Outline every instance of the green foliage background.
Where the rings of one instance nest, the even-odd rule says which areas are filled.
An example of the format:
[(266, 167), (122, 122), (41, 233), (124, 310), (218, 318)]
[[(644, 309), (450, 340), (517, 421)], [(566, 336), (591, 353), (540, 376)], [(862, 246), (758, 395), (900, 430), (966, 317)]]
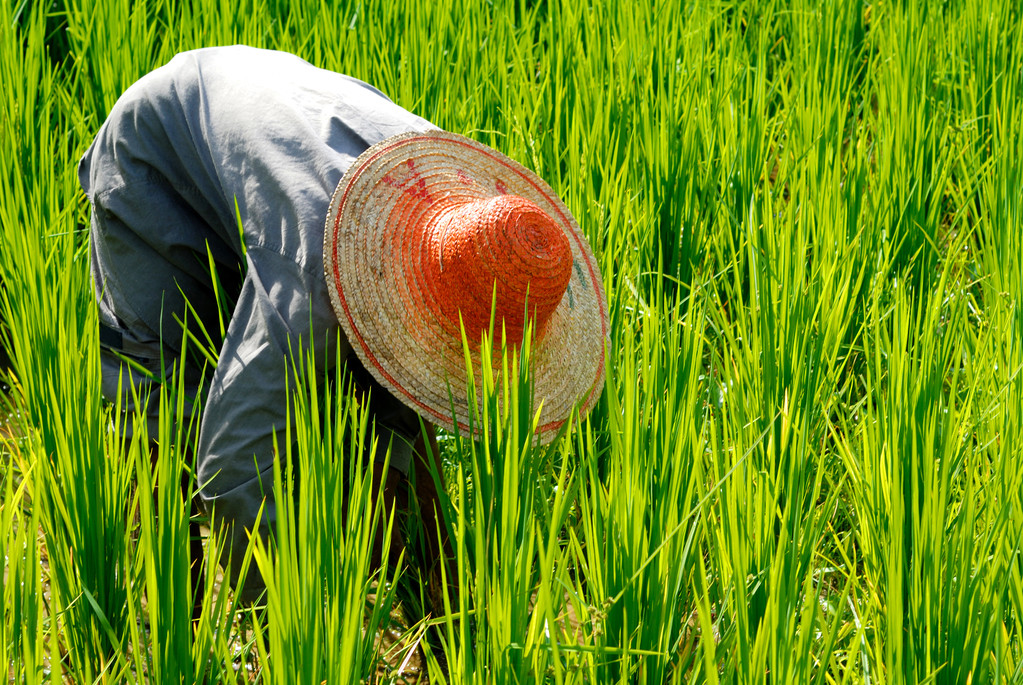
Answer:
[[(353, 628), (371, 589), (364, 545), (353, 543), (339, 557), (328, 532), (356, 542), (368, 534), (328, 507), (347, 475), (334, 455), (361, 439), (358, 416), (339, 409), (337, 436), (315, 424), (315, 392), (296, 402), (299, 457), (322, 473), (275, 556), (254, 549), (253, 559), (281, 588), (249, 635), (238, 633), (229, 605), (211, 606), (195, 640), (188, 625), (187, 510), (170, 489), (150, 508), (152, 480), (172, 482), (189, 466), (168, 446), (153, 477), (138, 445), (117, 442), (99, 397), (97, 339), (88, 266), (87, 205), (74, 166), (121, 91), (180, 50), (235, 42), (280, 49), (375, 84), (400, 104), (444, 128), (480, 139), (534, 169), (561, 194), (591, 241), (603, 269), (612, 322), (606, 394), (589, 418), (548, 451), (532, 450), (527, 439), (528, 403), (489, 404), (487, 440), (446, 440), (453, 485), (448, 513), (459, 555), (449, 615), (418, 626), (432, 680), (468, 682), (771, 682), (944, 683), (1023, 682), (1023, 435), (1023, 317), (1023, 24), (1017, 2), (1004, 2), (506, 1), (381, 2), (112, 0), (3, 1), (0, 6), (0, 303), (17, 427), (3, 436), (0, 530), (5, 562), (0, 638), (13, 680), (232, 680), (238, 651), (256, 655), (258, 678), (286, 682), (355, 681), (379, 672), (372, 634)], [(384, 525), (387, 515), (365, 492), (357, 504), (369, 525)], [(520, 391), (525, 383), (510, 373), (481, 391)], [(411, 573), (397, 582), (415, 593), (421, 582)]]

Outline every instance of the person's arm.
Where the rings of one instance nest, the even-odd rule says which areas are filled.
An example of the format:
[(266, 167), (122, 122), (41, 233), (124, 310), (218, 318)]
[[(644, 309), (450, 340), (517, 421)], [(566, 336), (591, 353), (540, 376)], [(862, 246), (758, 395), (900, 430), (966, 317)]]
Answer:
[[(265, 540), (276, 524), (276, 509), (272, 492), (276, 434), (281, 451), (288, 418), (288, 384), (294, 376), (291, 362), (310, 341), (315, 342), (317, 359), (334, 359), (334, 352), (326, 347), (338, 340), (336, 320), (328, 305), (315, 297), (317, 280), (322, 281), (322, 275), (305, 271), (294, 262), (260, 246), (250, 246), (247, 255), (248, 270), (227, 331), (204, 408), (197, 459), (202, 501), (221, 523), (232, 525), (228, 549), (231, 555), (231, 578), (235, 581), (240, 563), (261, 507), (266, 503), (259, 531)], [(250, 578), (243, 594), (246, 599), (254, 600), (263, 587), (258, 578)]]

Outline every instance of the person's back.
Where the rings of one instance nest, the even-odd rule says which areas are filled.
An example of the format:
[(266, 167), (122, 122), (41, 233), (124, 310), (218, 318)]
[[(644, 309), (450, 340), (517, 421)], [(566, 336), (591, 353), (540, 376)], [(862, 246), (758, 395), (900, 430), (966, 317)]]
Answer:
[[(431, 130), (432, 124), (400, 108), (371, 86), (343, 75), (319, 69), (290, 54), (235, 46), (185, 52), (131, 86), (118, 101), (80, 165), (80, 178), (99, 218), (92, 230), (104, 232), (93, 248), (107, 251), (95, 258), (97, 288), (107, 302), (117, 297), (119, 310), (132, 332), (144, 333), (173, 347), (177, 345), (173, 315), (184, 313), (177, 287), (188, 293), (207, 294), (206, 249), (218, 263), (218, 276), (230, 282), (239, 273), (245, 248), (257, 268), (274, 261), (272, 268), (322, 273), (322, 228), (330, 196), (347, 167), (370, 145), (401, 132)], [(312, 295), (315, 322), (333, 320), (322, 278), (313, 277), (304, 292)], [(217, 320), (212, 296), (191, 302), (207, 324)], [(104, 323), (112, 326), (111, 308), (100, 305)], [(119, 259), (130, 253), (131, 264)]]

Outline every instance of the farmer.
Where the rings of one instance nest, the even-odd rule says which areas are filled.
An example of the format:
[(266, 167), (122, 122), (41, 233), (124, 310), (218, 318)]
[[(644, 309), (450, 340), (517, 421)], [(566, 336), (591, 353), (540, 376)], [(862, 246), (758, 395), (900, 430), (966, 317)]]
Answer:
[[(526, 305), (536, 331), (533, 355), (537, 406), (542, 402), (538, 440), (551, 440), (576, 408), (585, 413), (595, 402), (603, 383), (607, 312), (598, 265), (570, 213), (550, 188), (533, 173), (482, 144), (438, 129), (361, 81), (314, 67), (291, 54), (232, 46), (185, 52), (131, 86), (118, 101), (79, 165), (80, 182), (92, 204), (91, 259), (98, 307), (104, 396), (113, 401), (121, 382), (123, 408), (133, 411), (131, 383), (148, 401), (149, 435), (155, 436), (161, 356), (168, 374), (182, 372), (191, 401), (187, 411), (202, 412), (196, 464), (202, 506), (231, 527), (232, 560), (239, 562), (263, 502), (262, 535), (273, 529), (272, 467), (286, 430), (289, 382), (298, 353), (312, 348), (321, 374), (333, 375), (328, 363), (340, 357), (368, 397), (378, 439), (374, 460), (387, 497), (396, 497), (399, 482), (414, 472), (420, 511), (433, 517), (437, 496), (428, 473), (420, 421), (467, 430), (468, 405), (462, 324), (478, 369), (480, 334), (489, 327), (496, 289), (496, 315), (514, 345), (521, 341)], [(214, 373), (204, 376), (202, 359), (184, 346), (182, 324), (217, 336), (220, 309), (231, 312)], [(210, 262), (227, 301), (217, 295)], [(260, 588), (257, 581), (245, 587), (251, 599)], [(440, 555), (436, 539), (427, 553)], [(381, 466), (389, 452), (389, 474)]]

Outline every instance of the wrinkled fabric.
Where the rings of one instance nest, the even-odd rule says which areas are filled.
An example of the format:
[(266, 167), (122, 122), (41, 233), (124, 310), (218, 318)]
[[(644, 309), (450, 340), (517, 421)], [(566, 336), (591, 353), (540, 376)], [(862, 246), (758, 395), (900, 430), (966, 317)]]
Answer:
[[(151, 350), (150, 358), (181, 355), (183, 319), (196, 332), (196, 318), (219, 345), (219, 309), (208, 267), (211, 258), (224, 289), (235, 296), (215, 373), (203, 384), (198, 360), (186, 355), (189, 381), (197, 394), (205, 394), (197, 460), (202, 499), (220, 517), (237, 522), (232, 553), (239, 558), (247, 540), (240, 528), (250, 528), (266, 496), (265, 532), (276, 522), (271, 494), (275, 431), (283, 442), (287, 410), (288, 358), (311, 345), (325, 372), (337, 355), (357, 365), (332, 309), (323, 273), (322, 250), (325, 220), (331, 195), (345, 171), (368, 146), (399, 133), (434, 129), (429, 122), (395, 105), (378, 90), (358, 80), (314, 67), (294, 55), (237, 46), (184, 52), (131, 86), (117, 102), (79, 165), (80, 181), (93, 206), (91, 233), (92, 266), (101, 322), (132, 341), (132, 352)], [(379, 436), (392, 447), (392, 465), (407, 469), (419, 417), (378, 386), (371, 388)], [(117, 387), (116, 349), (103, 351), (106, 392)]]

